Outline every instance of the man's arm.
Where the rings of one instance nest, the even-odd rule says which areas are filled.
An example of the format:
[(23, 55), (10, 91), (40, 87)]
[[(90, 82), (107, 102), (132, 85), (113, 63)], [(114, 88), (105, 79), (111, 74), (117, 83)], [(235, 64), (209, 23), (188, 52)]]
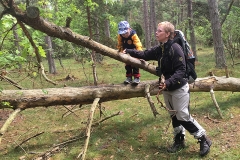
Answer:
[(146, 61), (151, 60), (158, 60), (158, 57), (161, 56), (162, 52), (161, 54), (161, 48), (158, 46), (154, 46), (156, 47), (153, 47), (150, 49), (142, 51), (139, 51), (135, 49), (127, 49), (123, 51), (129, 54), (133, 57), (146, 60)]

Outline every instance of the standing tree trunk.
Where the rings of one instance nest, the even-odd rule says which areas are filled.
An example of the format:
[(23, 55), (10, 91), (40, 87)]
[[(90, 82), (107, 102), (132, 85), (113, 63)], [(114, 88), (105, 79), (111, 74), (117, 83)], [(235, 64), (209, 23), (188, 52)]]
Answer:
[[(125, 16), (125, 20), (128, 21), (128, 15), (126, 11)], [(124, 0), (124, 5), (128, 4), (127, 3), (127, 0)]]
[(144, 19), (144, 24), (145, 38), (145, 45), (146, 49), (149, 49), (151, 47), (150, 40), (150, 36), (149, 27), (148, 23), (149, 25), (149, 20), (148, 9), (147, 0), (143, 0), (143, 5)]
[[(19, 52), (20, 53), (21, 53), (21, 48), (19, 44), (19, 40), (20, 42), (18, 34), (16, 30), (16, 25), (14, 25), (13, 28), (14, 42), (15, 47), (17, 47), (17, 49)], [(20, 56), (22, 54), (17, 54)]]
[(109, 19), (105, 19), (104, 22), (105, 29), (104, 27), (105, 35), (106, 37), (110, 38), (110, 23)]
[[(92, 63), (93, 75), (94, 81), (94, 85), (98, 86), (97, 85), (97, 81), (98, 81), (97, 77), (96, 64), (96, 53), (93, 49), (91, 55)], [(88, 21), (89, 33), (91, 39), (93, 35), (92, 32), (91, 22), (90, 11), (89, 5), (87, 3), (87, 15)]]
[(189, 22), (190, 38), (190, 42), (191, 48), (193, 52), (197, 62), (198, 60), (196, 46), (195, 32), (194, 29), (193, 19), (192, 4), (192, 0), (187, 0), (188, 4), (188, 18)]
[(155, 5), (155, 0), (150, 0), (150, 21), (151, 19), (150, 26), (151, 31), (150, 34), (151, 32), (150, 36), (151, 42), (151, 46), (154, 46), (158, 44), (158, 42), (155, 37), (156, 27), (157, 26), (156, 21)]
[[(20, 39), (19, 38), (16, 28), (16, 25), (14, 25), (12, 31), (13, 29), (14, 40), (14, 44), (16, 48), (17, 46), (17, 51), (18, 51), (17, 55), (21, 56), (21, 48), (19, 44)], [(18, 64), (20, 70), (22, 67), (22, 65), (20, 64)]]
[[(184, 8), (183, 0), (176, 0), (176, 1), (180, 7), (179, 6), (180, 10), (180, 14), (178, 14), (178, 23), (179, 25), (182, 21), (183, 23), (184, 16), (184, 12), (185, 6)], [(186, 13), (186, 12), (185, 11), (185, 13)]]
[(52, 41), (50, 36), (46, 36), (45, 39), (47, 54), (48, 63), (49, 67), (49, 73), (54, 74), (56, 74), (57, 73), (54, 60), (53, 55)]
[[(99, 21), (98, 17), (94, 17), (95, 19), (95, 23), (94, 21), (95, 25), (94, 24), (95, 28), (95, 36), (96, 34), (95, 38), (97, 42), (100, 42), (100, 36), (99, 25)], [(105, 34), (109, 37), (110, 37), (110, 33), (109, 24), (107, 27), (106, 23), (109, 23), (109, 20), (106, 20), (105, 23)], [(96, 54), (96, 62), (100, 63), (103, 59), (103, 55), (100, 55), (102, 54), (96, 52), (95, 56)]]
[(226, 66), (226, 59), (224, 53), (224, 49), (222, 37), (221, 28), (219, 17), (218, 5), (217, 0), (208, 0), (209, 9), (211, 22), (212, 31), (214, 47), (216, 63), (216, 68), (225, 68)]

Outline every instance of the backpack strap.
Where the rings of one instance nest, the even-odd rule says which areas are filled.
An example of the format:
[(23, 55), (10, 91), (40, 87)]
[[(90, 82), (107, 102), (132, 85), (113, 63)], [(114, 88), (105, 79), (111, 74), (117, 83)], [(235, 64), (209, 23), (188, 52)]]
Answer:
[[(161, 60), (165, 55), (166, 53), (169, 59), (170, 57), (171, 61), (173, 57), (172, 51), (171, 53), (170, 50), (172, 46), (173, 42), (170, 42), (170, 45), (169, 43), (167, 49), (164, 48), (164, 45), (159, 44), (161, 45), (158, 47), (161, 47), (162, 54), (161, 58), (159, 55), (158, 60), (158, 67), (156, 67), (157, 74), (160, 78), (162, 74), (161, 68), (161, 63), (160, 65), (161, 61)], [(172, 71), (173, 69), (173, 64), (172, 66)]]

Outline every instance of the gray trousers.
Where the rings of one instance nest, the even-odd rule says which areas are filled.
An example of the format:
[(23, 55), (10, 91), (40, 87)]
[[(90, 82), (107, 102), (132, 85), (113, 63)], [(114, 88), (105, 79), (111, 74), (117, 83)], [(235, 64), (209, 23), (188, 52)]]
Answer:
[(190, 95), (189, 88), (189, 84), (187, 84), (182, 87), (176, 90), (172, 91), (162, 91), (166, 107), (169, 109), (169, 113), (172, 119), (172, 123), (174, 130), (174, 136), (179, 133), (182, 132), (182, 134), (185, 134), (185, 129), (192, 135), (197, 139), (206, 134), (206, 132), (203, 128), (190, 114), (189, 109)]

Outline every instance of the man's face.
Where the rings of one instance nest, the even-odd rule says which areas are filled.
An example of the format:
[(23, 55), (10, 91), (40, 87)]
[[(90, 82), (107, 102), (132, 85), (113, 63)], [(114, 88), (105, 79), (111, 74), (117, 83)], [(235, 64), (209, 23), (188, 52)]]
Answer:
[(156, 33), (156, 40), (158, 40), (160, 42), (164, 43), (169, 39), (170, 33), (169, 32), (165, 32), (164, 28), (162, 27), (164, 26), (158, 26)]

